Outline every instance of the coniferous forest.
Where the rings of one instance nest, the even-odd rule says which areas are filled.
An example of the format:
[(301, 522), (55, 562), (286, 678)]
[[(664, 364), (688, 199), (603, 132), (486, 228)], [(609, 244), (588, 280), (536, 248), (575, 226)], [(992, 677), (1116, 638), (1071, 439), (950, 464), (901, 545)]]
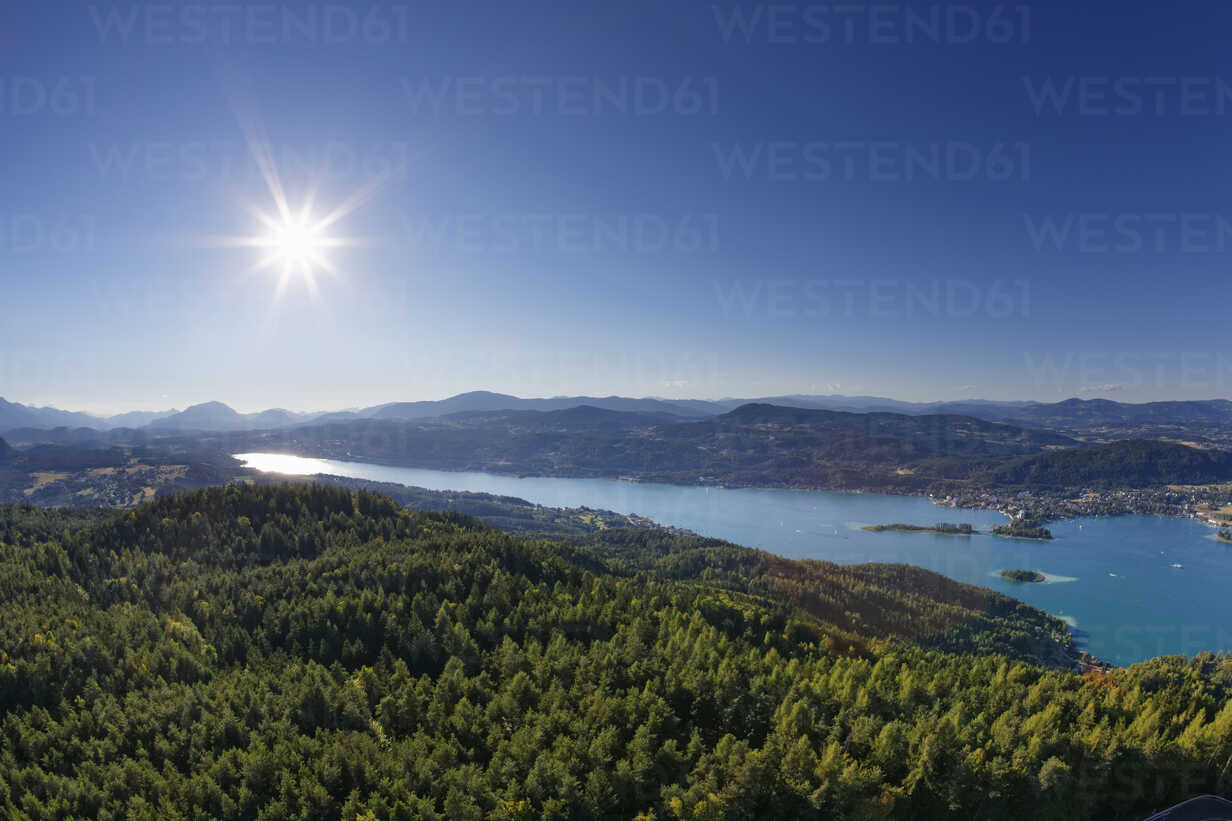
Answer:
[(1050, 618), (1010, 600), (912, 568), (795, 563), (714, 541), (637, 528), (575, 538), (513, 536), (456, 513), (409, 512), (381, 495), (308, 484), (295, 487), (225, 486), (162, 499), (119, 514), (6, 507), (0, 516), (0, 809), (14, 819), (694, 819), (749, 818), (902, 819), (1138, 818), (1195, 793), (1232, 788), (1232, 659), (1216, 655), (1157, 659), (1125, 669), (1076, 671)]

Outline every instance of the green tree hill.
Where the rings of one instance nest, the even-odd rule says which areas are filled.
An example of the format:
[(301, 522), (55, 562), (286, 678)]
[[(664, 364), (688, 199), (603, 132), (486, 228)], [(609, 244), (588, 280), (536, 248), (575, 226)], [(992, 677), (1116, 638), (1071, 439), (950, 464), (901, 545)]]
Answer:
[(940, 522), (930, 526), (898, 523), (879, 525), (868, 525), (861, 528), (866, 531), (877, 532), (892, 531), (914, 533), (928, 533), (950, 535), (971, 535), (978, 533), (970, 523), (959, 523), (959, 524)]
[[(1131, 818), (1199, 792), (1229, 793), (1232, 746), (1232, 659), (1218, 655), (1161, 658), (1125, 669), (1078, 674), (996, 654), (947, 652), (904, 640), (908, 630), (881, 623), (862, 646), (839, 646), (836, 635), (864, 636), (860, 616), (899, 581), (917, 578), (900, 566), (839, 574), (826, 565), (785, 563), (723, 543), (608, 530), (583, 545), (508, 535), (459, 514), (408, 512), (385, 497), (322, 486), (230, 487), (163, 498), (98, 523), (4, 508), (7, 532), (28, 534), (0, 548), (0, 816), (18, 819), (625, 819), (912, 819)], [(906, 617), (929, 600), (929, 577), (920, 577), (920, 591), (891, 602)]]
[(1027, 519), (1015, 519), (1010, 524), (996, 526), (991, 530), (993, 534), (1007, 537), (1046, 540), (1052, 539), (1052, 535), (1049, 529)]
[(1006, 580), (1015, 582), (1038, 583), (1045, 581), (1046, 577), (1037, 571), (1016, 569), (1001, 570), (999, 575)]

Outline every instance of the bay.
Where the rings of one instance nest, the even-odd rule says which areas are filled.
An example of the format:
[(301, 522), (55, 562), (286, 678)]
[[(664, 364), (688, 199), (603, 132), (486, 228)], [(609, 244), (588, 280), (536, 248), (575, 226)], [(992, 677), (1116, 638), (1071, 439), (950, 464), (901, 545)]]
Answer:
[[(944, 508), (923, 497), (825, 491), (717, 488), (591, 479), (520, 477), (472, 472), (454, 472), (262, 453), (236, 454), (252, 469), (295, 475), (328, 474), (442, 490), (456, 490), (508, 495), (551, 507), (588, 507), (642, 515), (659, 522), (796, 559), (817, 559), (840, 563), (901, 562), (926, 567), (958, 580), (996, 589), (1068, 621), (1082, 646), (1101, 659), (1123, 665), (1160, 655), (1191, 654), (1206, 650), (1232, 650), (1232, 547), (1217, 541), (1211, 528), (1191, 519), (1139, 515), (1074, 519), (1049, 524), (1055, 539), (1045, 542), (1002, 538), (984, 534), (966, 536), (862, 530), (867, 524), (967, 522), (984, 531), (1007, 520), (997, 511)], [(1048, 577), (1045, 583), (1013, 583), (999, 577), (1002, 569), (1035, 569)]]

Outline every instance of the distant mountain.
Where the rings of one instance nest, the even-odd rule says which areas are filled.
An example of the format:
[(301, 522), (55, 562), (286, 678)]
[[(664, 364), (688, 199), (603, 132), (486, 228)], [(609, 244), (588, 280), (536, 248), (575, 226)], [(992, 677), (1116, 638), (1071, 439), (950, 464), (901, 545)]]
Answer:
[(244, 423), (253, 429), (267, 429), (302, 423), (313, 418), (318, 414), (298, 413), (279, 408), (248, 414), (241, 414)]
[[(281, 409), (272, 409), (250, 414), (241, 414), (223, 403), (214, 401), (192, 406), (182, 411), (133, 411), (105, 417), (84, 413), (63, 411), (49, 407), (37, 408), (0, 400), (0, 432), (21, 432), (20, 442), (35, 439), (39, 441), (78, 441), (92, 437), (83, 432), (66, 435), (63, 431), (109, 431), (127, 429), (148, 429), (155, 432), (263, 430), (303, 423), (323, 415), (318, 413), (299, 413)], [(46, 435), (32, 435), (31, 431), (46, 431)], [(63, 429), (56, 436), (49, 433), (57, 429)]]
[(105, 424), (108, 429), (123, 428), (138, 428), (143, 427), (157, 420), (171, 416), (177, 413), (175, 409), (163, 411), (133, 411), (106, 417)]
[(907, 402), (883, 397), (797, 394), (750, 399), (688, 400), (655, 398), (561, 396), (546, 398), (526, 398), (485, 391), (474, 391), (438, 400), (390, 403), (346, 411), (305, 413), (275, 408), (245, 415), (220, 402), (208, 402), (179, 411), (137, 411), (106, 417), (0, 401), (0, 433), (17, 429), (92, 428), (97, 430), (147, 429), (162, 436), (169, 432), (266, 430), (308, 424), (321, 424), (366, 419), (412, 421), (468, 413), (527, 411), (550, 412), (585, 406), (609, 411), (648, 414), (670, 414), (682, 420), (712, 418), (750, 404), (855, 413), (889, 413), (912, 416), (955, 415), (1094, 438), (1166, 438), (1232, 445), (1232, 401), (1222, 399), (1131, 404), (1102, 399), (1070, 399), (1055, 403), (964, 400), (945, 402)]
[(182, 411), (151, 422), (150, 427), (161, 429), (188, 430), (236, 430), (242, 428), (244, 417), (233, 409), (220, 402), (207, 402), (192, 406)]
[(175, 414), (174, 410), (157, 412), (133, 411), (106, 417), (83, 412), (64, 411), (53, 407), (36, 407), (9, 402), (0, 397), (0, 432), (20, 429), (90, 428), (96, 430), (105, 430), (117, 428), (137, 428), (145, 426), (158, 419)]
[(803, 395), (798, 394), (742, 399), (730, 398), (717, 401), (727, 410), (733, 410), (743, 405), (756, 404), (864, 413), (873, 412), (887, 412), (905, 414), (919, 414), (933, 412), (930, 404), (903, 401), (880, 397), (831, 395)]
[(155, 420), (147, 426), (153, 430), (168, 431), (197, 431), (216, 432), (270, 429), (289, 426), (311, 420), (320, 414), (302, 414), (280, 409), (274, 409), (248, 414), (241, 414), (224, 403), (213, 401), (192, 406), (182, 411)]
[(1013, 414), (1016, 419), (1052, 426), (1093, 427), (1108, 425), (1142, 424), (1163, 425), (1221, 424), (1232, 423), (1232, 401), (1220, 399), (1195, 401), (1167, 401), (1136, 404), (1121, 403), (1103, 399), (1082, 400), (1076, 398), (1053, 404), (1034, 404), (1020, 408)]
[[(552, 411), (584, 406), (614, 411), (642, 413), (669, 413), (677, 416), (694, 417), (710, 415), (721, 412), (727, 408), (702, 402), (665, 400), (650, 398), (637, 399), (614, 396), (604, 397), (560, 397), (525, 399), (514, 396), (483, 391), (460, 394), (443, 400), (394, 403), (360, 411), (354, 416), (381, 419), (420, 419), (466, 412), (507, 411), (517, 410), (532, 411)], [(340, 415), (329, 415), (334, 419)]]
[(60, 426), (81, 427), (102, 427), (106, 422), (100, 417), (85, 413), (65, 411), (50, 407), (39, 407), (29, 406), (18, 403), (12, 403), (0, 398), (0, 431), (23, 427), (55, 428)]
[(526, 401), (513, 396), (481, 391), (460, 394), (441, 400), (436, 400), (392, 403), (362, 410), (357, 414), (362, 417), (381, 419), (411, 419), (445, 415), (459, 412), (505, 410), (514, 409), (521, 403)]
[(2, 438), (0, 438), (0, 464), (6, 463), (13, 460), (17, 457), (19, 452), (13, 448)]
[(503, 425), (544, 430), (559, 429), (572, 431), (587, 430), (626, 430), (681, 422), (681, 416), (669, 413), (653, 413), (618, 411), (587, 405), (581, 405), (561, 410), (551, 411), (532, 411), (520, 410), (508, 411), (466, 412), (439, 417), (435, 421), (439, 423), (453, 422), (462, 425)]
[(721, 406), (725, 412), (747, 404), (768, 404), (783, 407), (795, 407), (863, 413), (884, 412), (914, 415), (958, 414), (988, 419), (1009, 418), (1020, 408), (1039, 403), (1026, 401), (961, 400), (957, 401), (914, 402), (874, 396), (816, 395), (795, 394), (753, 398), (726, 398), (714, 401), (708, 404)]

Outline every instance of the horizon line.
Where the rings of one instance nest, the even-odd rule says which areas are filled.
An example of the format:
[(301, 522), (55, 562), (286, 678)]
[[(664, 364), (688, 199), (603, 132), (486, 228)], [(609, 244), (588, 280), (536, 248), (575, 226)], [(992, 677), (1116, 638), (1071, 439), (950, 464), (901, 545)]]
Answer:
[(483, 389), (474, 389), (433, 399), (399, 399), (362, 405), (328, 408), (323, 407), (296, 409), (279, 404), (246, 410), (219, 399), (208, 399), (178, 407), (163, 408), (133, 407), (111, 411), (66, 408), (54, 403), (25, 402), (0, 396), (0, 402), (16, 405), (33, 410), (46, 410), (87, 415), (104, 420), (131, 413), (146, 413), (172, 415), (205, 405), (220, 404), (241, 415), (248, 415), (277, 411), (304, 415), (355, 412), (398, 404), (441, 402), (473, 394), (487, 394), (508, 397), (524, 401), (547, 401), (565, 399), (624, 399), (634, 401), (693, 402), (713, 403), (739, 401), (750, 403), (780, 398), (871, 400), (917, 405), (977, 403), (1002, 404), (1054, 404), (1067, 401), (1109, 401), (1127, 405), (1141, 405), (1162, 402), (1195, 402), (1232, 401), (1226, 397), (1210, 397), (1202, 399), (1163, 399), (1129, 402), (1098, 395), (1086, 397), (1072, 395), (1054, 400), (1028, 399), (990, 399), (982, 397), (967, 397), (943, 399), (913, 400), (870, 394), (814, 393), (782, 393), (760, 396), (726, 396), (715, 398), (685, 397), (670, 397), (658, 395), (631, 396), (619, 394), (596, 395), (592, 394), (556, 394), (549, 396), (522, 396)]

